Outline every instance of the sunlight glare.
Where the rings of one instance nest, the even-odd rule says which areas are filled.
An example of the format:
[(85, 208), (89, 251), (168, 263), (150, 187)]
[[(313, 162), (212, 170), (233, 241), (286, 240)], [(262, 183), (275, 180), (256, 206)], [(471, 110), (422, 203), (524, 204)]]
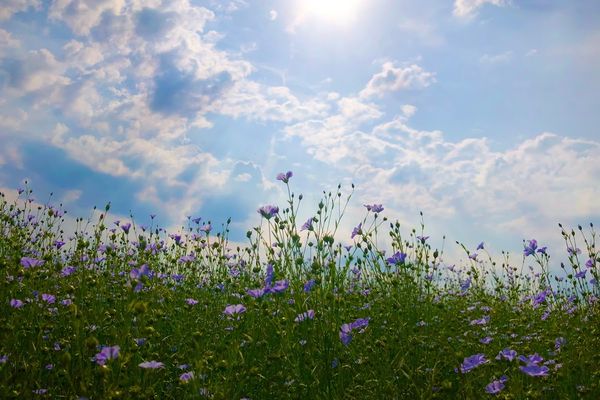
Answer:
[(301, 0), (301, 3), (306, 13), (327, 21), (342, 24), (350, 22), (354, 20), (358, 13), (361, 0)]

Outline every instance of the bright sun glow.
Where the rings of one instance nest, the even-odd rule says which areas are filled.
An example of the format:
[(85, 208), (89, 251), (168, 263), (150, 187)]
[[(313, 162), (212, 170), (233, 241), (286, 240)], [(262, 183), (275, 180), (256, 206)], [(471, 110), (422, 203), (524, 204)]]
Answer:
[(357, 17), (361, 0), (300, 0), (305, 13), (327, 21), (342, 24), (352, 22)]

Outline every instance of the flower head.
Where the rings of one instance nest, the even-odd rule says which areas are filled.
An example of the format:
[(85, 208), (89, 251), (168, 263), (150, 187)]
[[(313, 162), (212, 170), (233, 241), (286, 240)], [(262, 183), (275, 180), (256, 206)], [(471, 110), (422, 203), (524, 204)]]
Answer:
[(351, 234), (351, 239), (355, 239), (353, 238), (357, 235), (361, 235), (362, 233), (362, 223), (358, 223), (360, 224), (354, 228)]
[(305, 283), (303, 289), (305, 293), (310, 292), (316, 283), (317, 282), (313, 279), (311, 279)]
[(395, 265), (400, 264), (404, 264), (405, 261), (408, 254), (400, 252), (396, 252), (395, 254), (385, 260), (390, 264)]
[(311, 309), (303, 313), (297, 315), (297, 316), (294, 320), (295, 322), (299, 322), (303, 321), (307, 319), (314, 319), (315, 315), (315, 311)]
[(245, 312), (246, 311), (246, 307), (242, 304), (237, 304), (235, 305), (229, 305), (224, 309), (223, 314), (231, 316), (236, 314), (240, 314)]
[(139, 364), (139, 368), (140, 367), (144, 369), (157, 369), (164, 368), (164, 364), (161, 362), (152, 360), (152, 361), (143, 362)]
[(537, 241), (538, 240), (532, 239), (531, 241), (530, 239), (526, 245), (524, 245), (524, 255), (527, 256), (534, 255), (538, 246)]
[(506, 348), (499, 352), (499, 353), (497, 357), (496, 356), (496, 360), (500, 360), (502, 358), (507, 359), (505, 360), (511, 361), (515, 359), (517, 355), (516, 351), (509, 348)]
[(42, 265), (46, 262), (43, 260), (41, 260), (29, 257), (22, 257), (20, 261), (20, 263), (24, 268), (29, 269), (27, 268), (37, 267)]
[(188, 298), (185, 300), (188, 305), (192, 306), (198, 304), (198, 301), (196, 299), (190, 298)]
[(504, 389), (505, 385), (505, 382), (509, 379), (505, 377), (503, 377), (498, 380), (495, 380), (486, 386), (485, 391), (490, 394), (497, 394)]
[(539, 366), (535, 364), (527, 364), (529, 365), (519, 367), (521, 368), (519, 369), (524, 373), (530, 376), (534, 377), (547, 376), (550, 369), (546, 366)]
[(378, 213), (382, 212), (384, 209), (385, 208), (381, 205), (383, 204), (374, 204), (372, 205), (364, 205), (369, 212)]
[(42, 293), (42, 300), (49, 304), (53, 304), (55, 302), (56, 298), (54, 295), (44, 293), (43, 295)]
[(101, 351), (97, 353), (94, 359), (98, 365), (105, 365), (108, 360), (114, 359), (118, 358), (120, 349), (121, 348), (117, 345), (113, 346), (109, 346), (103, 347)]
[(279, 173), (276, 178), (276, 179), (281, 181), (287, 184), (289, 181), (289, 180), (293, 175), (292, 171), (288, 171), (285, 173)]
[(460, 371), (464, 374), (481, 365), (488, 362), (488, 361), (485, 357), (485, 355), (480, 353), (481, 354), (476, 354), (469, 357), (464, 358), (464, 360), (460, 367)]
[(128, 234), (131, 227), (131, 223), (125, 223), (120, 225), (121, 229), (127, 234)]
[(11, 307), (16, 308), (16, 309), (20, 308), (24, 305), (23, 301), (22, 301), (18, 299), (11, 299), (9, 303)]
[(192, 379), (193, 379), (194, 375), (195, 374), (191, 371), (181, 374), (179, 378), (181, 382), (186, 383)]
[(484, 242), (480, 242), (476, 249), (477, 250), (483, 250), (484, 248)]
[(261, 207), (256, 211), (263, 217), (268, 220), (274, 216), (279, 212), (279, 208), (276, 206), (270, 205), (266, 205)]
[(313, 218), (311, 217), (303, 224), (300, 230), (302, 231), (305, 230), (312, 231), (313, 229)]

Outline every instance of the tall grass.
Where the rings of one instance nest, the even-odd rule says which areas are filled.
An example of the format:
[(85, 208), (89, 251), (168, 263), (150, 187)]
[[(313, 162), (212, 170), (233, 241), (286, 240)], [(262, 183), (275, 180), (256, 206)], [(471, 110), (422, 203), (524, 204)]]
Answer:
[[(63, 231), (64, 213), (60, 206), (36, 206), (30, 190), (24, 190), (17, 201), (0, 200), (0, 398), (179, 399), (195, 398), (237, 399), (502, 398), (600, 398), (600, 323), (598, 278), (600, 261), (592, 225), (588, 232), (562, 230), (570, 262), (557, 277), (549, 272), (550, 252), (533, 241), (525, 241), (522, 265), (514, 266), (507, 257), (497, 266), (481, 244), (477, 250), (464, 248), (468, 262), (460, 268), (443, 263), (443, 249), (431, 249), (423, 225), (404, 234), (400, 223), (387, 221), (381, 205), (367, 205), (365, 216), (351, 233), (338, 231), (350, 197), (338, 190), (324, 194), (310, 220), (297, 222), (302, 195), (296, 197), (289, 187), (291, 172), (277, 176), (289, 191), (286, 207), (264, 206), (260, 210), (262, 224), (248, 231), (248, 246), (232, 249), (228, 240), (228, 222), (217, 231), (209, 222), (190, 218), (181, 231), (168, 233), (153, 224), (146, 227), (123, 221), (107, 226), (108, 205), (95, 220), (76, 219), (75, 234), (66, 238)], [(377, 248), (387, 234), (392, 247), (385, 252)], [(354, 242), (346, 247), (335, 240), (342, 233)]]

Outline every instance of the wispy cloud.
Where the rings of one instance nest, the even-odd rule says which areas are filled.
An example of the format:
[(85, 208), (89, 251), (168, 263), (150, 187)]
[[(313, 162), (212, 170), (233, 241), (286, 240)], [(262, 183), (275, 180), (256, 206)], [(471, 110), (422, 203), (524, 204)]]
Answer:
[(479, 58), (479, 62), (482, 64), (490, 65), (506, 63), (512, 60), (513, 56), (513, 51), (507, 51), (502, 53), (496, 54), (484, 54)]
[(510, 4), (510, 0), (455, 0), (454, 5), (453, 13), (456, 17), (465, 18), (470, 18), (476, 15), (479, 9), (484, 5), (488, 4), (500, 7)]

